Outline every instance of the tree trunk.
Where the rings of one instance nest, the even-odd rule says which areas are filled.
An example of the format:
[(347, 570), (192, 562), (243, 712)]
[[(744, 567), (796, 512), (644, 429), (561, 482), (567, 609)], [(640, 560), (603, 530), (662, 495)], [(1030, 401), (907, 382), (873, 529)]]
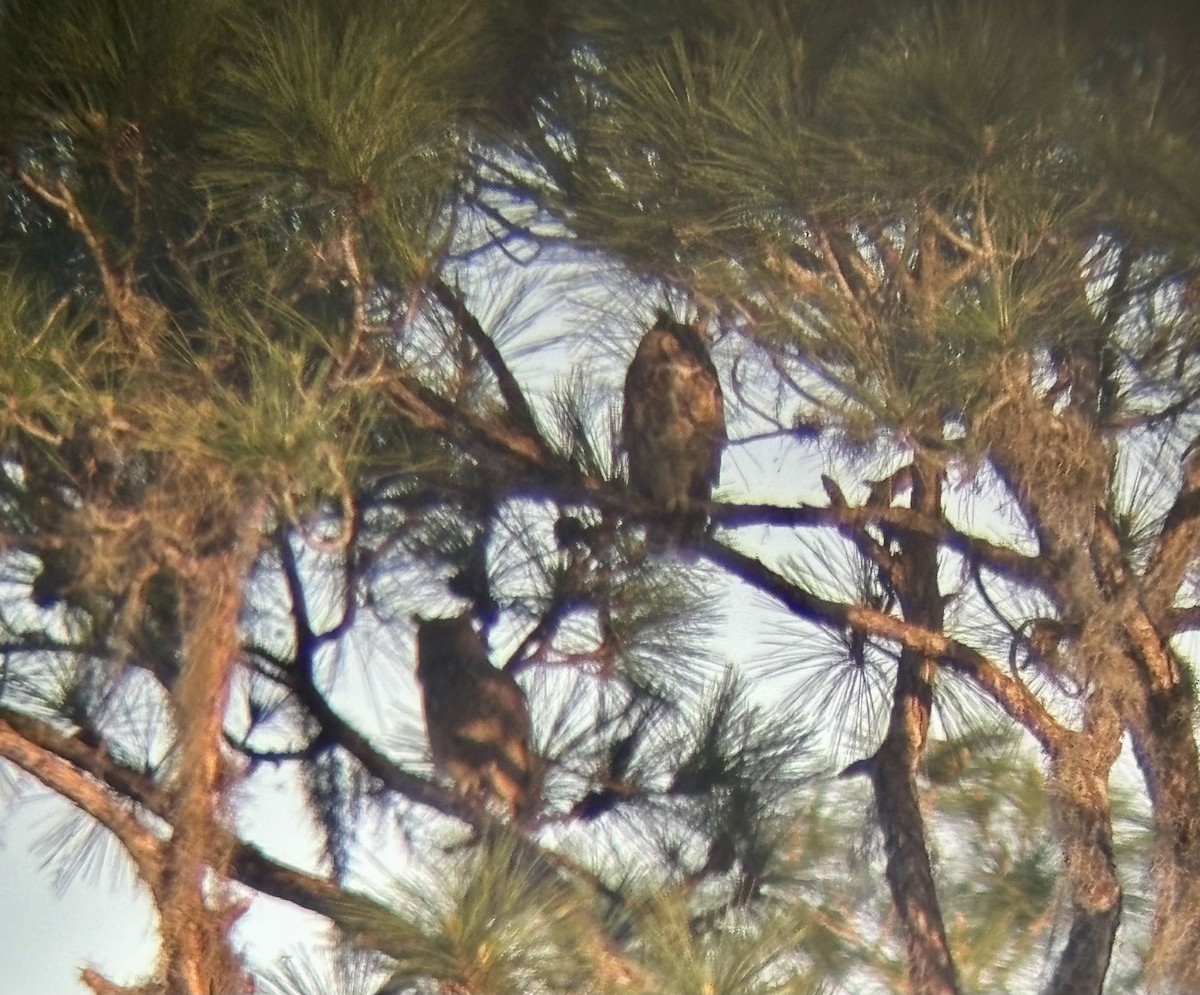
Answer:
[[(894, 905), (907, 933), (907, 966), (912, 991), (918, 995), (957, 995), (959, 988), (956, 969), (950, 951), (934, 883), (915, 779), (909, 757), (913, 744), (905, 738), (906, 726), (893, 724), (896, 734), (890, 732), (875, 758), (872, 775), (879, 821), (885, 843), (886, 873)], [(896, 711), (908, 710), (908, 705), (897, 697)]]
[(1196, 956), (1195, 941), (1200, 932), (1200, 780), (1193, 724), (1193, 706), (1190, 693), (1182, 684), (1148, 692), (1141, 707), (1126, 705), (1127, 720), (1136, 756), (1148, 788), (1156, 830), (1155, 858), (1150, 865), (1156, 882), (1157, 903), (1148, 972), (1152, 978), (1167, 979), (1182, 992), (1200, 991), (1200, 958)]
[(1110, 768), (1120, 751), (1121, 727), (1118, 712), (1107, 689), (1101, 688), (1088, 697), (1083, 731), (1072, 738), (1051, 761), (1050, 787), (1065, 856), (1066, 876), (1072, 902), (1072, 923), (1066, 943), (1045, 995), (1101, 995), (1122, 908), (1122, 892), (1115, 872), (1108, 786)]
[(248, 991), (245, 971), (229, 944), (229, 931), (240, 912), (223, 892), (222, 879), (233, 855), (224, 829), (224, 805), (232, 776), (224, 757), (224, 723), (234, 671), (241, 652), (239, 626), (245, 572), (250, 560), (251, 550), (237, 547), (192, 560), (180, 578), (183, 664), (174, 692), (177, 732), (177, 769), (172, 816), (174, 832), (167, 854), (164, 896), (159, 908), (168, 991), (186, 993)]
[[(873, 761), (872, 776), (878, 815), (885, 842), (888, 880), (894, 905), (907, 933), (908, 969), (912, 991), (918, 995), (955, 995), (959, 990), (957, 973), (949, 947), (936, 890), (917, 789), (916, 771), (927, 740), (937, 663), (909, 649), (901, 651), (889, 730)], [(938, 545), (926, 536), (907, 534), (902, 537), (902, 550), (890, 573), (906, 618), (936, 631), (942, 629), (944, 612), (937, 582)], [(938, 468), (917, 456), (912, 467), (912, 505), (915, 510), (935, 518), (941, 514), (941, 483)]]

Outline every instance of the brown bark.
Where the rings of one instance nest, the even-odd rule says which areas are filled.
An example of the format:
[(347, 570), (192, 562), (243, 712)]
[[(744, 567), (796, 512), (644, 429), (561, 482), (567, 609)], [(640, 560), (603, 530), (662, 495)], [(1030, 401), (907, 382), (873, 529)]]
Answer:
[(1052, 759), (1050, 784), (1064, 856), (1072, 906), (1072, 923), (1067, 940), (1045, 995), (1101, 995), (1122, 908), (1122, 894), (1115, 870), (1108, 789), (1109, 771), (1120, 750), (1121, 722), (1110, 692), (1103, 687), (1089, 696), (1083, 730)]
[[(49, 747), (27, 738), (21, 726), (0, 718), (0, 756), (12, 762), (106, 827), (122, 844), (134, 862), (140, 876), (157, 900), (161, 894), (161, 883), (164, 860), (164, 848), (159, 838), (141, 823), (131, 809), (113, 796), (110, 790), (93, 775), (89, 776)], [(89, 752), (99, 752), (45, 726), (56, 742), (75, 743)]]
[[(886, 874), (896, 912), (905, 929), (907, 941), (907, 968), (911, 990), (919, 995), (953, 995), (959, 991), (957, 972), (948, 943), (932, 869), (915, 774), (927, 740), (938, 663), (937, 655), (905, 641), (900, 652), (890, 723), (881, 747), (865, 765), (871, 777), (886, 856)], [(926, 531), (910, 532), (888, 529), (884, 534), (895, 543), (889, 550), (860, 531), (851, 536), (865, 556), (879, 568), (882, 580), (894, 589), (904, 615), (904, 623), (939, 633), (945, 620), (938, 584), (938, 541)], [(941, 469), (918, 454), (911, 469), (913, 513), (926, 522), (941, 516)]]
[(1167, 690), (1126, 696), (1123, 711), (1136, 757), (1148, 789), (1155, 826), (1155, 854), (1150, 866), (1155, 885), (1156, 905), (1148, 973), (1159, 981), (1168, 980), (1181, 991), (1200, 991), (1200, 963), (1195, 954), (1195, 939), (1200, 933), (1200, 777), (1193, 721), (1194, 709), (1189, 688), (1178, 686)]
[(1123, 715), (1150, 798), (1156, 830), (1156, 852), (1151, 866), (1157, 901), (1148, 972), (1152, 978), (1167, 979), (1181, 991), (1200, 991), (1200, 959), (1196, 958), (1194, 943), (1200, 932), (1200, 755), (1195, 745), (1195, 678), (1170, 645), (1172, 613), (1177, 595), (1200, 543), (1200, 456), (1193, 450), (1184, 459), (1181, 491), (1166, 518), (1139, 586), (1132, 583), (1118, 553), (1120, 546), (1108, 530), (1097, 534), (1097, 557), (1105, 566), (1111, 584), (1130, 602), (1128, 632), (1137, 685), (1122, 697)]
[[(896, 694), (892, 727), (872, 762), (871, 772), (879, 821), (885, 844), (886, 874), (894, 906), (907, 934), (907, 967), (911, 990), (918, 995), (954, 995), (960, 990), (956, 970), (947, 938), (931, 866), (915, 776), (910, 759), (914, 745), (912, 741), (919, 709), (913, 709), (913, 698), (908, 692)], [(907, 713), (907, 717), (899, 717), (897, 713)]]
[(790, 581), (761, 561), (717, 541), (708, 538), (701, 547), (706, 558), (749, 585), (775, 598), (798, 617), (841, 629), (850, 629), (881, 640), (894, 642), (923, 656), (939, 659), (943, 665), (969, 678), (1002, 709), (1036, 738), (1046, 751), (1053, 752), (1066, 734), (1065, 728), (1027, 686), (977, 650), (939, 631), (861, 604), (846, 604), (821, 598), (799, 585)]
[(1096, 393), (1095, 370), (1098, 358), (1090, 362), (1071, 366), (1073, 405), (1056, 415), (1020, 376), (1012, 385), (1005, 412), (992, 429), (994, 462), (1030, 521), (1036, 524), (1042, 558), (1057, 567), (1053, 593), (1062, 620), (1079, 634), (1064, 660), (1075, 683), (1090, 688), (1081, 732), (1064, 737), (1050, 753), (1050, 780), (1073, 912), (1068, 938), (1046, 991), (1050, 995), (1098, 995), (1102, 991), (1123, 903), (1114, 863), (1108, 777), (1120, 749), (1122, 730), (1121, 701), (1132, 670), (1128, 646), (1145, 637), (1144, 627), (1111, 576), (1105, 576), (1105, 509), (1112, 459), (1095, 426)]
[[(918, 995), (952, 995), (960, 990), (957, 973), (947, 939), (933, 875), (915, 774), (927, 740), (937, 663), (934, 658), (905, 647), (900, 654), (892, 712), (887, 734), (873, 761), (872, 774), (877, 813), (885, 841), (886, 871), (894, 906), (907, 932), (908, 972), (912, 991)], [(900, 552), (893, 557), (890, 580), (894, 584), (905, 618), (935, 631), (942, 629), (944, 614), (937, 579), (938, 548), (936, 542), (924, 535), (908, 534), (901, 537)], [(927, 517), (941, 514), (940, 470), (917, 456), (912, 473), (912, 507)]]
[(1145, 690), (1144, 695), (1127, 694), (1123, 711), (1136, 757), (1148, 789), (1156, 829), (1155, 852), (1150, 871), (1155, 882), (1156, 908), (1148, 972), (1153, 979), (1168, 979), (1181, 991), (1200, 991), (1200, 960), (1196, 958), (1195, 939), (1200, 933), (1200, 768), (1194, 731), (1194, 705), (1190, 687), (1182, 682), (1166, 688)]
[(177, 772), (173, 791), (171, 820), (174, 831), (164, 871), (164, 892), (160, 907), (160, 927), (163, 940), (162, 956), (169, 990), (184, 992), (234, 992), (247, 990), (248, 979), (229, 943), (228, 932), (238, 913), (224, 892), (222, 880), (232, 857), (231, 840), (223, 831), (226, 813), (224, 807), (231, 779), (224, 755), (224, 724), (234, 672), (241, 652), (239, 630), (244, 578), (250, 557), (240, 544), (232, 547), (191, 561), (180, 579), (183, 665), (174, 689), (177, 732)]
[(1150, 868), (1155, 882), (1156, 910), (1148, 970), (1151, 977), (1168, 981), (1182, 991), (1200, 991), (1200, 963), (1195, 956), (1194, 939), (1200, 932), (1200, 760), (1195, 737), (1195, 706), (1192, 675), (1169, 643), (1170, 631), (1166, 619), (1200, 530), (1193, 518), (1196, 490), (1200, 483), (1200, 466), (1192, 459), (1185, 468), (1183, 491), (1168, 517), (1142, 583), (1125, 567), (1118, 538), (1107, 519), (1099, 520), (1093, 540), (1093, 555), (1106, 593), (1117, 606), (1128, 648), (1123, 661), (1131, 674), (1122, 687), (1118, 703), (1148, 790), (1156, 832), (1156, 852)]

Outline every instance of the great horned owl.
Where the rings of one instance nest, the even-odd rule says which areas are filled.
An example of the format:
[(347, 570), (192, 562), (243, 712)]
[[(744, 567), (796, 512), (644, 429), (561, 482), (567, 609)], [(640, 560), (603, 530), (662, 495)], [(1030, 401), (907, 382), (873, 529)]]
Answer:
[(727, 441), (722, 389), (704, 340), (698, 328), (675, 322), (662, 313), (643, 337), (627, 373), (624, 392), (623, 445), (628, 456), (630, 483), (635, 493), (661, 509), (661, 518), (647, 526), (647, 546), (657, 553), (678, 541), (694, 541), (703, 534), (707, 518), (697, 504), (710, 500), (713, 488), (719, 478), (722, 449)]
[(422, 688), (422, 703), (431, 754), (436, 766), (449, 775), (462, 795), (482, 802), (491, 796), (505, 802), (515, 820), (528, 813), (533, 789), (530, 749), (530, 719), (525, 694), (511, 675), (492, 666), (483, 643), (467, 614), (445, 619), (418, 619), (416, 676)]

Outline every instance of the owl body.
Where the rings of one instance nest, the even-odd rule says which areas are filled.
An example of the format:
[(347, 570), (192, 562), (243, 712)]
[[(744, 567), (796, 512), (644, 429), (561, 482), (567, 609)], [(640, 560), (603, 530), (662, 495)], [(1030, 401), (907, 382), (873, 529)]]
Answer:
[(416, 675), (422, 689), (422, 704), (432, 759), (439, 770), (449, 775), (462, 795), (480, 801), (495, 797), (505, 803), (515, 819), (527, 811), (532, 795), (532, 767), (529, 747), (530, 721), (525, 693), (511, 675), (490, 665), (485, 647), (466, 614), (455, 618), (418, 621)]
[(660, 508), (661, 520), (649, 525), (646, 539), (651, 549), (658, 551), (681, 539), (696, 540), (702, 535), (708, 517), (699, 505), (709, 501), (720, 474), (721, 455), (726, 439), (723, 396), (715, 367), (700, 332), (692, 326), (677, 323), (662, 315), (642, 338), (625, 380), (622, 442), (628, 457), (630, 484), (635, 494)]

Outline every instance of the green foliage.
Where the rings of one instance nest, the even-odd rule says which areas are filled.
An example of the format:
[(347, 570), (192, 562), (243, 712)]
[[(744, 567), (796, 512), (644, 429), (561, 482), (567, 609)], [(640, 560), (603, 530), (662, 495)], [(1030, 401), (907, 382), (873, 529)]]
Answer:
[(0, 283), (0, 391), (8, 410), (7, 429), (22, 426), (24, 431), (36, 437), (50, 437), (70, 427), (69, 398), (77, 384), (68, 357), (76, 354), (76, 342), (86, 322), (70, 316), (68, 301), (53, 302), (48, 295), (14, 273), (8, 273)]
[(832, 141), (823, 188), (839, 188), (846, 205), (872, 199), (887, 211), (915, 202), (959, 204), (970, 196), (972, 183), (986, 170), (990, 185), (1027, 202), (1040, 195), (1057, 198), (1064, 194), (1063, 177), (1053, 176), (1055, 126), (1070, 107), (1072, 65), (1065, 51), (1067, 44), (1045, 5), (965, 3), (953, 5), (927, 5), (866, 45), (832, 77), (818, 116)]
[(754, 923), (739, 923), (733, 915), (698, 931), (686, 897), (658, 892), (639, 907), (635, 929), (644, 938), (638, 951), (640, 964), (647, 970), (651, 990), (700, 992), (709, 995), (731, 995), (735, 993), (815, 995), (825, 990), (817, 973), (805, 970), (797, 963), (796, 949), (807, 947), (808, 935), (793, 919), (785, 917)]
[(172, 0), (146, 8), (135, 0), (69, 1), (51, 4), (27, 3), (17, 0), (0, 10), (0, 136), (10, 151), (28, 142), (41, 151), (56, 136), (100, 157), (119, 153), (121, 143), (133, 139), (140, 128), (156, 131), (161, 127), (186, 129), (188, 121), (179, 119), (193, 104), (211, 66), (211, 58), (219, 40), (228, 3), (191, 4)]
[(235, 44), (222, 66), (204, 133), (208, 159), (198, 174), (218, 208), (239, 223), (263, 215), (273, 228), (291, 216), (300, 236), (335, 241), (352, 219), (370, 219), (376, 227), (381, 249), (413, 267), (424, 261), (433, 226), (456, 177), (458, 135), (456, 125), (472, 107), (482, 19), (471, 6), (408, 2), (400, 7), (363, 2), (337, 8), (279, 4), (248, 10), (229, 27)]
[[(172, 923), (208, 928), (210, 963), (221, 963), (240, 909), (222, 890), (232, 880), (313, 908), (338, 926), (332, 982), (359, 993), (940, 990), (921, 966), (952, 959), (964, 990), (1028, 990), (1079, 955), (1075, 938), (1117, 923), (1113, 981), (1166, 977), (1192, 991), (1185, 941), (1200, 917), (1194, 883), (1197, 785), (1189, 632), (1196, 627), (1196, 470), (1200, 120), (1190, 19), (1169, 3), (933, 0), (894, 3), (470, 0), (0, 2), (0, 698), (0, 754), (89, 813), (48, 838), (64, 872), (110, 863), (94, 827), (123, 843), (160, 909), (167, 952), (188, 940)], [(710, 532), (663, 557), (646, 551), (646, 508), (631, 498), (622, 468), (615, 364), (662, 301), (712, 338), (732, 430)], [(429, 763), (413, 676), (412, 618), (469, 611), (492, 663), (515, 675), (529, 702), (538, 801), (516, 826)], [(301, 872), (232, 834), (264, 768), (278, 768), (312, 815), (324, 859)], [(274, 971), (270, 986), (299, 994), (331, 983), (317, 968)], [(1109, 774), (1124, 735), (1135, 743), (1141, 772)], [(750, 612), (729, 611), (746, 588), (770, 596)], [(182, 918), (175, 903), (191, 881), (198, 905)], [(764, 629), (786, 634), (772, 662)], [(182, 866), (183, 836), (204, 859)]]
[[(578, 990), (588, 985), (587, 922), (577, 898), (509, 838), (498, 837), (438, 868), (437, 874), (400, 884), (392, 915), (378, 920), (352, 918), (345, 925), (379, 942), (394, 960), (388, 985), (403, 991), (431, 976), (451, 990), (476, 991)], [(570, 957), (571, 950), (580, 951), (575, 960)]]

